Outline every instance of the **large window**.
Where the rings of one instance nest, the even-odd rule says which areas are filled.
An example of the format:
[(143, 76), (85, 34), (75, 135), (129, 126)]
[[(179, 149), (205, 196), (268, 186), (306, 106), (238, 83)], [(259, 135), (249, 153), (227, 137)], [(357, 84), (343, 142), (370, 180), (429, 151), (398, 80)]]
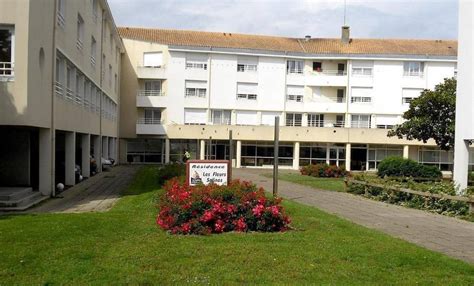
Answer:
[(253, 83), (237, 83), (237, 99), (256, 100), (257, 100), (257, 93), (258, 85)]
[(144, 53), (143, 58), (143, 63), (144, 67), (161, 67), (163, 64), (162, 52), (151, 52), (147, 53)]
[(144, 82), (144, 90), (140, 91), (139, 94), (141, 96), (159, 96), (163, 95), (162, 92), (162, 81), (160, 80), (148, 80)]
[(428, 165), (436, 166), (442, 171), (452, 171), (453, 167), (454, 154), (453, 151), (444, 151), (439, 149), (433, 148), (423, 147), (419, 149), (419, 162), (423, 164)]
[(13, 76), (14, 72), (13, 73), (14, 63), (14, 30), (13, 26), (6, 26), (0, 25), (0, 76)]
[(351, 103), (371, 103), (372, 101), (372, 88), (360, 87), (353, 87), (352, 90), (351, 99)]
[(373, 61), (353, 61), (352, 66), (352, 75), (355, 76), (372, 76), (373, 74)]
[(205, 125), (207, 122), (207, 110), (205, 109), (185, 109), (184, 112), (184, 123), (190, 125)]
[(355, 115), (351, 115), (351, 127), (354, 128), (370, 128), (371, 124), (371, 117), (370, 115), (356, 114)]
[(162, 116), (162, 111), (161, 109), (153, 108), (148, 108), (144, 110), (144, 120), (143, 124), (161, 124)]
[(302, 126), (302, 114), (300, 113), (287, 113), (286, 116), (286, 120), (285, 125), (288, 126)]
[(403, 88), (402, 91), (402, 104), (407, 105), (409, 105), (413, 99), (414, 99), (420, 96), (420, 95), (423, 90), (424, 89), (410, 88)]
[(257, 70), (258, 62), (258, 58), (256, 57), (246, 57), (240, 56), (238, 57), (237, 66), (237, 72), (256, 72)]
[(91, 40), (91, 54), (90, 58), (91, 64), (94, 68), (96, 64), (97, 48), (97, 43), (94, 37), (92, 35)]
[(422, 62), (404, 62), (404, 76), (418, 76), (420, 77), (424, 75), (424, 63)]
[(287, 101), (302, 102), (303, 102), (304, 94), (304, 86), (287, 86)]
[(257, 119), (257, 112), (255, 111), (247, 111), (240, 110), (236, 111), (236, 124), (239, 125), (257, 125), (258, 120)]
[(305, 61), (295, 60), (288, 60), (287, 63), (287, 73), (292, 74), (303, 74), (304, 62)]
[(369, 146), (368, 151), (368, 162), (369, 170), (374, 170), (378, 168), (378, 164), (384, 159), (388, 157), (395, 156), (403, 157), (403, 148), (400, 146)]
[(188, 54), (186, 58), (186, 69), (200, 69), (207, 70), (207, 65), (208, 59), (207, 55), (195, 54)]
[(129, 139), (127, 142), (127, 163), (164, 163), (164, 156), (165, 154), (164, 149), (165, 145), (164, 143), (165, 139)]
[(231, 111), (229, 110), (212, 110), (211, 116), (211, 120), (214, 125), (230, 125), (231, 123)]
[(327, 163), (328, 159), (328, 149), (327, 145), (323, 145), (313, 144), (302, 143), (300, 147), (300, 159), (299, 164), (300, 166), (304, 166), (312, 164)]
[(83, 49), (84, 35), (84, 21), (81, 15), (79, 14), (78, 13), (77, 20), (77, 39), (76, 44), (78, 49), (82, 50)]
[(207, 82), (205, 81), (193, 81), (187, 80), (185, 83), (185, 96), (188, 97), (206, 97), (207, 89)]
[[(272, 166), (274, 161), (274, 147), (273, 142), (247, 142), (243, 141), (241, 149), (241, 166)], [(292, 166), (293, 162), (293, 144), (285, 142), (280, 142), (279, 149), (279, 165), (286, 166)]]
[(308, 126), (311, 127), (324, 127), (324, 114), (308, 114), (308, 119), (307, 117), (308, 122)]
[(182, 162), (185, 153), (187, 150), (190, 154), (192, 159), (196, 159), (197, 158), (198, 150), (198, 145), (197, 140), (170, 140), (170, 161), (173, 162)]
[(64, 27), (65, 25), (66, 7), (66, 0), (58, 0), (57, 7), (57, 22), (60, 27)]

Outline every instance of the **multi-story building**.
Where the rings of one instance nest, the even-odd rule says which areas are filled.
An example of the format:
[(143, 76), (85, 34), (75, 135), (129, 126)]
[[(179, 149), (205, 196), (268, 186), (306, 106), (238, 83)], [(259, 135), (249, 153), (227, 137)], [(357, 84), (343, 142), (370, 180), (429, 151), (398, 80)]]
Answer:
[[(84, 177), (90, 177), (90, 156), (94, 156), (100, 167), (101, 158), (115, 158), (117, 152), (120, 63), (123, 47), (106, 0), (77, 1), (55, 0), (1, 0), (0, 5), (0, 139), (0, 187), (28, 187), (17, 191), (16, 196), (3, 195), (1, 201), (12, 199), (12, 206), (24, 207), (40, 198), (40, 194), (47, 196), (54, 194), (56, 184), (74, 185), (76, 181), (75, 170), (76, 165), (80, 166)], [(20, 194), (27, 199), (22, 202)], [(30, 190), (39, 190), (36, 194)]]
[(302, 165), (321, 162), (345, 166), (349, 170), (374, 170), (382, 159), (390, 155), (399, 155), (448, 170), (452, 167), (453, 153), (440, 151), (432, 141), (425, 143), (387, 137), (387, 129), (402, 122), (402, 113), (408, 109), (410, 101), (427, 88), (431, 89), (445, 78), (456, 76), (456, 41), (436, 40), (406, 40), (350, 39), (348, 27), (343, 27), (341, 39), (319, 39), (308, 36), (302, 39), (267, 36), (123, 27), (119, 29), (126, 51), (122, 64), (122, 73), (126, 79), (121, 84), (121, 118), (128, 118), (120, 123), (121, 162), (165, 162), (181, 160), (184, 150), (188, 150), (198, 159), (229, 159), (229, 130), (236, 141), (234, 167), (264, 167), (273, 165), (273, 126), (275, 117), (280, 116), (280, 165), (295, 169)]

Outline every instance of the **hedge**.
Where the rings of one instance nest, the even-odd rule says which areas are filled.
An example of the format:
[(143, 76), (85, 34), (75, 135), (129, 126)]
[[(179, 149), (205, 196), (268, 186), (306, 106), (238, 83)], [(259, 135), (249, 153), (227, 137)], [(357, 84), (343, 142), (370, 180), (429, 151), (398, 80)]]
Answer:
[(378, 169), (377, 173), (379, 177), (404, 177), (423, 178), (438, 179), (442, 177), (441, 171), (435, 166), (429, 166), (421, 164), (413, 160), (395, 156), (396, 157), (388, 157), (381, 161), (378, 165)]

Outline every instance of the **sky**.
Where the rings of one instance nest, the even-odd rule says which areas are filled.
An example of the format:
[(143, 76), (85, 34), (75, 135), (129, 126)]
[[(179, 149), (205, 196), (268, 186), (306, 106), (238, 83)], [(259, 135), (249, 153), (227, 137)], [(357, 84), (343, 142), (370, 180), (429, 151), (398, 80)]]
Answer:
[[(320, 37), (340, 37), (342, 26), (344, 22), (344, 0), (108, 0), (117, 26), (144, 27), (208, 31), (300, 37), (310, 34), (313, 38)], [(346, 24), (351, 27), (351, 37), (358, 38), (402, 38), (425, 39), (457, 39), (457, 28), (458, 0), (346, 0)]]

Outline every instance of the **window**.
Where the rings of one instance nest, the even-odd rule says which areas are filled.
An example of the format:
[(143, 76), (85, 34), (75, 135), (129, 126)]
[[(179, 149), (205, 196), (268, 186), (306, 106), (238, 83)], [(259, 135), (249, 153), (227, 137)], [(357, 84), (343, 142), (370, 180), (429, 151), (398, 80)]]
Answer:
[(351, 115), (351, 127), (354, 128), (370, 128), (371, 122), (371, 116), (369, 115), (364, 115), (360, 114), (362, 115)]
[(389, 129), (393, 128), (393, 126), (397, 125), (399, 121), (399, 119), (398, 115), (376, 115), (375, 118), (376, 127), (382, 129)]
[(345, 90), (343, 89), (337, 89), (337, 94), (336, 99), (337, 103), (344, 103), (345, 101)]
[(408, 88), (404, 88), (403, 90), (402, 88), (402, 104), (407, 105), (409, 105), (413, 99), (414, 99), (420, 96), (420, 95), (423, 90), (423, 89)]
[(434, 166), (438, 167), (442, 171), (452, 171), (453, 167), (454, 155), (454, 151), (444, 151), (439, 149), (433, 148), (423, 147), (419, 149), (419, 162), (422, 164)]
[(207, 122), (207, 110), (205, 109), (185, 109), (184, 112), (184, 123), (190, 125), (205, 125)]
[(66, 62), (64, 58), (58, 53), (56, 60), (56, 64), (55, 79), (56, 83), (55, 84), (55, 91), (57, 96), (63, 97), (64, 95), (65, 87), (65, 83), (66, 79), (65, 78), (65, 66)]
[(328, 147), (325, 145), (302, 143), (300, 147), (300, 163), (299, 161), (300, 166), (305, 166), (311, 164), (319, 164), (321, 163), (326, 164), (328, 161)]
[(257, 119), (257, 112), (255, 111), (236, 111), (236, 124), (239, 125), (257, 125), (258, 120)]
[(206, 97), (207, 89), (207, 82), (205, 81), (186, 81), (185, 84), (185, 96), (188, 97)]
[(66, 98), (70, 100), (73, 100), (74, 92), (75, 71), (74, 67), (68, 64), (66, 70)]
[(303, 102), (304, 94), (304, 86), (287, 86), (287, 101)]
[(113, 40), (113, 35), (111, 32), (109, 36), (109, 40), (110, 54), (114, 53), (113, 52), (114, 43)]
[(404, 62), (404, 76), (417, 76), (422, 77), (424, 72), (424, 63), (422, 62)]
[(231, 123), (231, 111), (229, 110), (212, 110), (211, 116), (211, 120), (214, 125), (230, 125)]
[(374, 63), (370, 61), (353, 61), (352, 66), (352, 75), (355, 76), (372, 76), (373, 74), (373, 65)]
[(287, 63), (287, 73), (290, 74), (303, 74), (304, 62), (305, 61), (293, 60), (288, 60)]
[(7, 76), (13, 76), (14, 74), (14, 30), (13, 26), (4, 26), (0, 25), (0, 77)]
[(115, 74), (114, 79), (114, 90), (116, 94), (118, 91), (118, 76), (119, 75)]
[(112, 86), (112, 67), (109, 63), (108, 76), (108, 80), (109, 88), (113, 87)]
[(402, 157), (403, 155), (403, 149), (399, 146), (375, 146), (371, 145), (368, 149), (368, 160), (369, 170), (375, 170), (378, 168), (378, 164), (384, 159), (387, 157), (397, 156)]
[(75, 102), (78, 104), (82, 104), (82, 100), (84, 96), (83, 94), (84, 90), (83, 91), (84, 85), (84, 76), (78, 72), (76, 74), (76, 86), (75, 90), (76, 90)]
[(186, 69), (200, 69), (207, 70), (207, 65), (208, 59), (207, 55), (193, 54), (188, 54), (186, 58)]
[(324, 114), (308, 114), (308, 119), (307, 117), (308, 122), (308, 126), (311, 127), (324, 127)]
[(77, 48), (81, 50), (83, 49), (84, 35), (84, 21), (80, 14), (78, 14), (77, 19), (77, 39), (76, 44)]
[(84, 81), (84, 85), (83, 89), (84, 93), (84, 105), (87, 109), (89, 107), (90, 101), (90, 81), (86, 78)]
[(60, 27), (64, 27), (65, 25), (65, 20), (66, 4), (66, 0), (58, 0), (57, 7), (58, 11), (57, 12), (57, 22)]
[(106, 57), (104, 53), (102, 56), (102, 77), (105, 81), (105, 73)]
[(257, 71), (258, 59), (257, 57), (240, 57), (239, 55), (238, 59), (237, 68), (237, 72), (255, 72)]
[(249, 83), (237, 83), (237, 99), (257, 100), (257, 92), (258, 86), (257, 84)]
[(92, 35), (91, 40), (91, 54), (90, 58), (91, 64), (95, 69), (96, 62), (97, 50), (97, 43), (94, 37)]
[(162, 87), (162, 81), (160, 80), (154, 80), (152, 81), (145, 81), (144, 85), (145, 89), (146, 92), (149, 93), (156, 92), (161, 93)]
[(263, 125), (274, 126), (275, 122), (275, 117), (280, 117), (282, 113), (278, 112), (267, 112), (263, 111), (261, 114), (261, 125)]
[(162, 113), (161, 109), (153, 108), (148, 108), (144, 110), (144, 119), (143, 123), (146, 124), (161, 124), (161, 117)]
[(351, 103), (371, 103), (372, 101), (372, 88), (352, 87)]
[(317, 72), (321, 72), (323, 71), (322, 68), (322, 62), (313, 62), (313, 71)]
[[(274, 149), (273, 142), (267, 141), (269, 142), (246, 142), (242, 142), (241, 155), (241, 162), (242, 166), (272, 166), (274, 157)], [(293, 162), (293, 143), (289, 142), (280, 142), (279, 147), (279, 162), (278, 162), (280, 166), (292, 166)]]
[(97, 0), (93, 0), (91, 1), (92, 9), (93, 20), (96, 24), (97, 23), (98, 17), (98, 5)]
[(151, 52), (149, 53), (144, 53), (143, 57), (143, 61), (144, 67), (161, 67), (163, 63), (162, 60), (162, 52)]
[(300, 113), (287, 113), (286, 116), (286, 121), (285, 125), (288, 126), (302, 126), (302, 114)]

